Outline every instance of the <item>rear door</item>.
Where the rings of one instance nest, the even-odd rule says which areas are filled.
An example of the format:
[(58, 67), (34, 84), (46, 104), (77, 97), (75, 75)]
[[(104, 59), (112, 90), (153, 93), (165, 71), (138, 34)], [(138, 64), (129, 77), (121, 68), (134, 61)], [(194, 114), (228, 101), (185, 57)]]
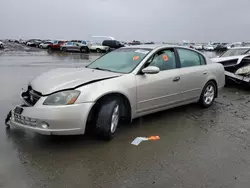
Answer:
[(181, 94), (182, 98), (185, 100), (192, 100), (197, 99), (199, 98), (203, 88), (206, 83), (208, 79), (208, 72), (205, 59), (204, 56), (199, 53), (195, 51), (184, 48), (177, 48), (178, 55), (180, 62), (180, 67), (179, 72), (180, 76)]
[(180, 86), (179, 77), (179, 70), (175, 67), (177, 67), (177, 57), (173, 48), (169, 48), (158, 51), (147, 61), (148, 66), (155, 66), (159, 68), (160, 72), (156, 74), (140, 74), (136, 75), (137, 87), (137, 114), (142, 115), (156, 111), (160, 110), (167, 107), (167, 106), (174, 105), (183, 99), (181, 99), (179, 91)]

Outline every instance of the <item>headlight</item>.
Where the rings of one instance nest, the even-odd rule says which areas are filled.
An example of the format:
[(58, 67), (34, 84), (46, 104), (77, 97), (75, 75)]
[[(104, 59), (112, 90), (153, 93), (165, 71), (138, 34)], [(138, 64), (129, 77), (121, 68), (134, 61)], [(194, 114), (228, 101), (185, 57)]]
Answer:
[(74, 104), (80, 94), (80, 91), (74, 90), (67, 90), (69, 91), (64, 91), (56, 93), (53, 94), (47, 97), (43, 104), (44, 105), (67, 105)]

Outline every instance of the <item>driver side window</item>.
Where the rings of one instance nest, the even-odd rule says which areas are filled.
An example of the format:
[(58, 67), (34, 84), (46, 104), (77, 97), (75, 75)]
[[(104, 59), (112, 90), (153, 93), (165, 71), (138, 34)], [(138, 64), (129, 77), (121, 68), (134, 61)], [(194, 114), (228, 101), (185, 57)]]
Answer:
[(149, 66), (154, 66), (158, 67), (161, 71), (175, 69), (176, 67), (176, 61), (174, 51), (173, 49), (165, 49), (167, 50), (163, 50), (156, 53), (150, 60)]

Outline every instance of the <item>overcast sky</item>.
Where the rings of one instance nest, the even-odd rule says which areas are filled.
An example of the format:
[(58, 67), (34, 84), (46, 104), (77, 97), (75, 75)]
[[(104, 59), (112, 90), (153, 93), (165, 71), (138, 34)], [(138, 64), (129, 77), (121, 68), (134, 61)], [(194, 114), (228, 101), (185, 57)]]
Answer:
[(0, 38), (22, 38), (67, 39), (91, 39), (91, 36), (98, 35), (112, 36), (119, 40), (138, 40), (180, 42), (182, 40), (205, 42), (210, 40), (215, 41), (250, 41), (250, 0), (150, 0), (0, 0)]

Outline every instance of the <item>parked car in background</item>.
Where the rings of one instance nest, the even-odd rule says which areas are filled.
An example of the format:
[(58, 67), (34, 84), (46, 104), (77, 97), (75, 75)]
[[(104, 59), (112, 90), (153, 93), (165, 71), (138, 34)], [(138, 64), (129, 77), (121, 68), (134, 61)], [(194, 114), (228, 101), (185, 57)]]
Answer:
[(218, 51), (226, 51), (227, 50), (227, 46), (223, 44), (218, 44), (217, 46), (216, 44), (215, 50)]
[(133, 41), (128, 43), (128, 45), (140, 45), (142, 43), (139, 41), (133, 40)]
[(193, 47), (195, 50), (203, 50), (203, 45), (201, 44), (194, 44)]
[(20, 39), (19, 42), (21, 44), (25, 44), (27, 42), (24, 40)]
[(50, 44), (53, 44), (53, 41), (46, 41), (44, 42), (43, 42), (39, 44), (39, 48), (43, 49), (47, 49)]
[(152, 41), (150, 42), (146, 42), (143, 44), (156, 44)]
[(98, 53), (105, 52), (111, 51), (109, 50), (111, 49), (107, 46), (104, 46), (100, 44), (92, 42), (88, 42), (87, 45), (90, 51), (94, 51)]
[(90, 51), (87, 45), (85, 44), (74, 42), (66, 42), (65, 44), (61, 45), (60, 49), (65, 52), (70, 51), (76, 51), (84, 53), (88, 53)]
[(0, 42), (0, 49), (3, 49), (4, 48), (4, 44), (1, 40)]
[(243, 42), (242, 47), (249, 47), (250, 46), (250, 42)]
[(35, 42), (38, 41), (40, 41), (40, 39), (31, 39), (27, 41), (26, 44), (28, 46), (35, 47), (36, 46)]
[(110, 141), (115, 135), (120, 123), (129, 123), (134, 119), (149, 114), (187, 104), (194, 103), (198, 103), (204, 108), (210, 107), (219, 93), (219, 89), (223, 87), (225, 82), (224, 67), (218, 63), (213, 63), (200, 52), (187, 48), (175, 46), (161, 45), (139, 45), (135, 46), (124, 47), (108, 53), (97, 59), (84, 68), (60, 68), (51, 70), (36, 77), (29, 83), (26, 91), (21, 94), (24, 104), (18, 105), (11, 111), (10, 119), (7, 119), (7, 124), (42, 134), (49, 135), (64, 135), (85, 134), (87, 128), (93, 128), (97, 135)]
[(219, 63), (223, 65), (225, 70), (225, 75), (227, 79), (226, 80), (234, 81), (234, 82), (239, 84), (243, 83), (248, 85), (249, 88), (250, 86), (250, 47), (239, 47), (237, 48), (232, 48), (227, 51), (220, 56), (215, 58), (210, 59), (214, 62)]
[(229, 49), (237, 47), (242, 47), (242, 44), (244, 43), (240, 42), (234, 42), (236, 43), (232, 43), (227, 45), (227, 49)]
[(213, 45), (207, 44), (209, 45), (205, 45), (204, 48), (204, 50), (210, 51), (214, 51), (215, 50), (215, 46)]
[(83, 44), (87, 45), (87, 41), (85, 40), (72, 40), (69, 42), (74, 42)]
[(52, 51), (50, 50), (60, 50), (61, 46), (62, 45), (66, 43), (66, 41), (56, 40), (54, 41), (53, 42), (53, 43), (48, 44), (48, 48), (47, 46), (48, 50)]
[(238, 56), (243, 55), (250, 54), (250, 46), (248, 47), (235, 47), (228, 50), (216, 58), (222, 58), (234, 56)]
[(102, 43), (103, 46), (108, 46), (110, 50), (114, 50), (120, 48), (125, 46), (118, 41), (116, 40), (104, 40)]
[(52, 41), (50, 40), (36, 40), (35, 42), (35, 46), (37, 47), (41, 46), (39, 45), (48, 41)]

